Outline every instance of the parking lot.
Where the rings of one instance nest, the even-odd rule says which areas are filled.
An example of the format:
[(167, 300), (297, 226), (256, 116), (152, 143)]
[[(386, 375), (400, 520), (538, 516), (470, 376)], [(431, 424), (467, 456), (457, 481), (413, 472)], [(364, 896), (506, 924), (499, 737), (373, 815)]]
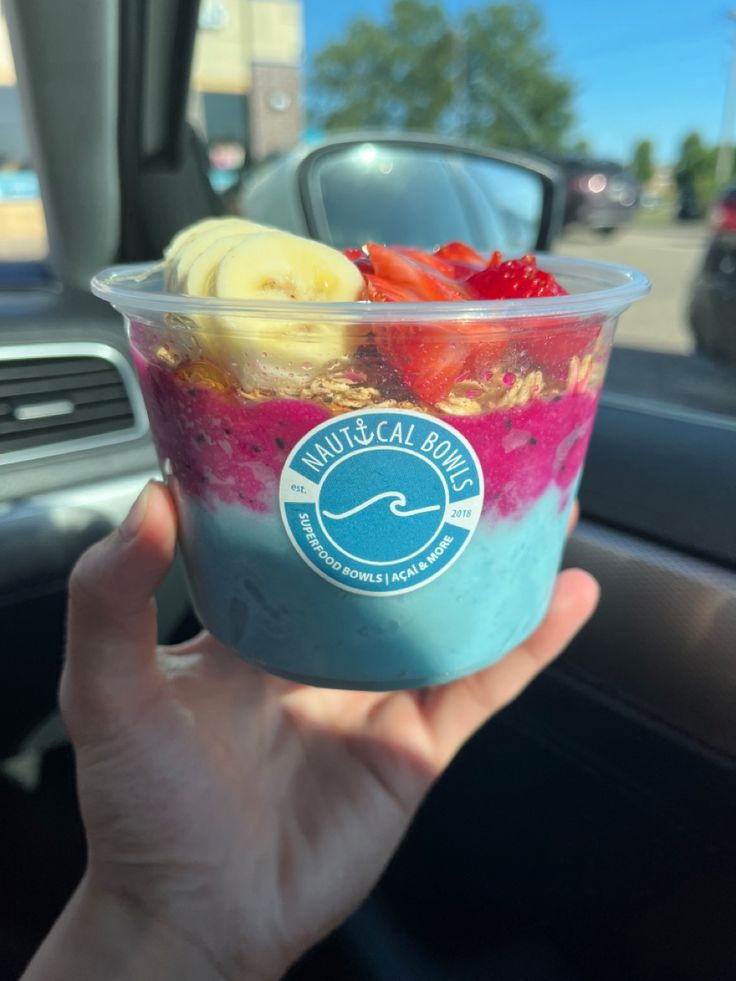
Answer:
[(622, 318), (617, 332), (617, 345), (686, 354), (692, 352), (692, 342), (687, 326), (687, 304), (692, 281), (701, 261), (707, 236), (707, 228), (704, 224), (672, 223), (662, 227), (648, 226), (644, 215), (637, 223), (604, 238), (579, 227), (570, 227), (555, 247), (555, 252), (562, 255), (620, 263), (638, 268), (650, 278), (653, 289), (648, 297), (634, 305)]
[[(638, 302), (623, 315), (616, 336), (617, 352), (612, 360), (607, 379), (607, 390), (620, 395), (642, 397), (682, 409), (718, 414), (731, 419), (736, 418), (736, 376), (733, 366), (700, 355), (684, 358), (680, 356), (692, 354), (693, 346), (687, 323), (688, 300), (692, 282), (702, 259), (708, 232), (705, 224), (674, 223), (661, 227), (647, 225), (647, 215), (640, 215), (637, 224), (605, 239), (580, 228), (570, 228), (558, 243), (555, 251), (564, 255), (622, 263), (641, 269), (652, 280), (652, 291), (648, 297)], [(638, 357), (635, 348), (659, 352), (645, 359)]]

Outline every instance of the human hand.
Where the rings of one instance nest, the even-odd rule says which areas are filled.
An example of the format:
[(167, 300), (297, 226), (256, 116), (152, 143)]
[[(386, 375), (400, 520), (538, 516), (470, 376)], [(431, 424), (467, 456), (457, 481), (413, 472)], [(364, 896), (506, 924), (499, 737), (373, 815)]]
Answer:
[[(93, 547), (81, 559), (71, 579), (68, 648), (61, 688), (61, 707), (76, 754), (79, 798), (89, 846), (88, 870), (62, 925), (33, 963), (28, 979), (68, 976), (38, 972), (38, 964), (50, 964), (60, 944), (73, 948), (83, 923), (98, 931), (100, 947), (131, 966), (117, 977), (277, 978), (307, 948), (324, 936), (360, 903), (379, 877), (431, 785), (472, 732), (516, 696), (564, 648), (595, 608), (598, 587), (588, 574), (575, 569), (561, 574), (545, 621), (527, 641), (490, 668), (441, 688), (383, 693), (317, 689), (275, 678), (235, 657), (206, 632), (180, 646), (156, 650), (156, 613), (152, 597), (174, 558), (176, 514), (165, 488), (149, 484), (121, 529)], [(105, 931), (118, 937), (106, 944)]]

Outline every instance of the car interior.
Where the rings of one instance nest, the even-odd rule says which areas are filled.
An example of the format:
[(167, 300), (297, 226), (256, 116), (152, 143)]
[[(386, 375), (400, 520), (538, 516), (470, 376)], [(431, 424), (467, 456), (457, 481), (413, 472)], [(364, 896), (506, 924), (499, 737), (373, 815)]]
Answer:
[[(616, 347), (600, 407), (580, 493), (581, 516), (564, 561), (591, 571), (603, 587), (599, 610), (562, 658), (468, 744), (431, 792), (401, 847), (369, 899), (337, 930), (289, 971), (288, 979), (576, 981), (731, 981), (736, 975), (736, 511), (736, 418), (686, 395), (693, 380), (684, 357)], [(120, 315), (88, 292), (91, 275), (114, 262), (155, 260), (178, 228), (225, 209), (208, 181), (205, 149), (187, 120), (186, 105), (198, 11), (197, 0), (76, 0), (73, 18), (57, 0), (7, 0), (2, 6), (8, 21), (21, 100), (48, 228), (48, 260), (24, 272), (10, 262), (0, 273), (0, 877), (0, 978), (17, 977), (70, 895), (84, 867), (84, 837), (76, 806), (72, 755), (55, 704), (63, 653), (65, 596), (68, 574), (81, 552), (120, 522), (141, 486), (159, 470)], [(177, 566), (158, 595), (161, 641), (183, 640), (197, 630), (182, 571)], [(630, 381), (670, 369), (681, 380), (673, 398), (652, 398)]]

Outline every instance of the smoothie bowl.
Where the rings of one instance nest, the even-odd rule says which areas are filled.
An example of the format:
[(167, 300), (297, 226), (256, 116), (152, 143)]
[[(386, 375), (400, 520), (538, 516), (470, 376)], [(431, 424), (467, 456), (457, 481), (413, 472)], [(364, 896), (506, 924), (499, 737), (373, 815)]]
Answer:
[(618, 315), (649, 288), (643, 275), (623, 267), (556, 258), (482, 257), (457, 242), (431, 253), (370, 244), (343, 254), (315, 243), (236, 219), (200, 223), (178, 235), (162, 263), (107, 269), (94, 278), (93, 290), (123, 313), (163, 473), (178, 505), (179, 539), (197, 615), (219, 641), (271, 673), (320, 686), (383, 690), (440, 684), (495, 662), (533, 630), (545, 613), (561, 557), (569, 512), (577, 490)]

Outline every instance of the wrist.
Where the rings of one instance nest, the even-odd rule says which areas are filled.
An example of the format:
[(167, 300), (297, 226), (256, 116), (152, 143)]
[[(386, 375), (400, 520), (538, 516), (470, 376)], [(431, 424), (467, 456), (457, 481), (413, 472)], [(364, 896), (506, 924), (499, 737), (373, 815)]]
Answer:
[(275, 981), (279, 975), (267, 975), (251, 971), (243, 964), (234, 969), (218, 961), (217, 954), (158, 917), (135, 901), (106, 890), (98, 889), (85, 877), (24, 975), (22, 981), (70, 981), (90, 977), (113, 977), (119, 981), (236, 981)]

